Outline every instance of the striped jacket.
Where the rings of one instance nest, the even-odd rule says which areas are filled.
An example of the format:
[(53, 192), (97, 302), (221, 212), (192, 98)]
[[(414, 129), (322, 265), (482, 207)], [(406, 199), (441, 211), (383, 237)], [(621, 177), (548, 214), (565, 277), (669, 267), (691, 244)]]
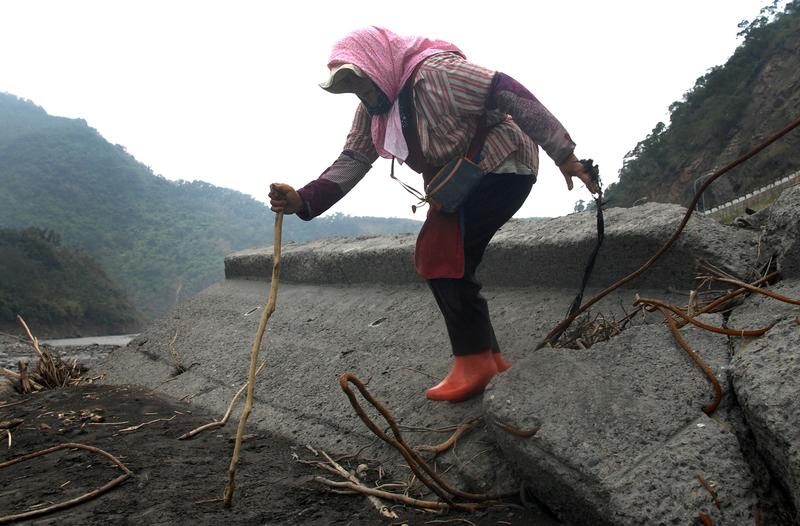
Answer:
[[(510, 77), (471, 63), (454, 53), (441, 53), (428, 58), (421, 64), (412, 80), (418, 137), (425, 161), (432, 166), (442, 166), (454, 158), (465, 153), (476, 131), (481, 115), (486, 114), (487, 124), (492, 126), (482, 149), (480, 165), (485, 172), (529, 174), (535, 176), (538, 170), (538, 143), (558, 165), (572, 155), (575, 145), (559, 121), (529, 92)], [(378, 156), (371, 139), (371, 119), (363, 105), (359, 105), (342, 154), (320, 177), (297, 191), (304, 200), (305, 209), (297, 213), (300, 218), (308, 220), (324, 212), (351, 190), (367, 173)]]

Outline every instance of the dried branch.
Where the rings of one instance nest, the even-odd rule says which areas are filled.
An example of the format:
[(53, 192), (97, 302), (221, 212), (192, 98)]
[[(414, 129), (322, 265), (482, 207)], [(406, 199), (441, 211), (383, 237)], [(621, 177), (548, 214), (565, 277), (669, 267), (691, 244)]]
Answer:
[[(0, 368), (0, 374), (12, 380), (20, 381), (21, 375), (10, 370), (5, 368)], [(44, 387), (39, 384), (35, 382), (31, 381), (34, 387), (38, 390), (44, 389)], [(7, 407), (6, 405), (2, 407)]]
[(754, 292), (771, 297), (780, 301), (794, 305), (800, 305), (800, 300), (794, 299), (759, 287), (748, 284), (738, 280), (718, 277), (713, 278), (721, 282), (729, 283), (748, 290)]
[(18, 360), (19, 378), (19, 382), (20, 392), (23, 394), (30, 394), (33, 390), (32, 384), (27, 369), (27, 364), (23, 359)]
[(767, 327), (751, 330), (735, 329), (731, 329), (713, 326), (700, 321), (684, 313), (679, 309), (673, 305), (661, 302), (658, 300), (646, 298), (638, 298), (635, 304), (640, 304), (649, 305), (666, 309), (674, 313), (685, 321), (705, 330), (719, 334), (741, 337), (755, 337), (763, 335), (775, 325), (773, 324)]
[(458, 426), (454, 433), (445, 441), (437, 445), (421, 445), (414, 448), (418, 451), (440, 453), (445, 451), (452, 447), (462, 435), (474, 427), (479, 422), (482, 417), (476, 417)]
[(17, 321), (21, 324), (27, 335), (34, 350), (41, 360), (47, 360), (39, 347), (39, 342), (37, 338), (32, 335), (31, 331), (26, 323), (23, 318), (19, 315), (17, 315)]
[[(4, 404), (0, 405), (0, 409), (1, 409), (18, 405), (25, 403), (26, 401), (28, 401), (23, 399), (18, 401)], [(4, 371), (8, 371), (1, 368), (0, 369), (0, 374), (4, 374), (3, 370)]]
[(179, 354), (175, 348), (175, 344), (179, 335), (180, 331), (180, 318), (176, 322), (176, 327), (174, 335), (168, 345), (167, 349), (172, 359), (175, 376), (176, 376), (186, 371), (186, 369), (181, 363), (181, 359)]
[[(35, 337), (22, 317), (18, 315), (17, 319), (25, 331), (38, 358), (35, 369), (29, 373), (23, 371), (15, 378), (19, 383), (19, 392), (26, 392), (48, 388), (57, 388), (72, 384), (77, 384), (83, 382), (82, 373), (75, 362), (71, 364), (65, 363), (58, 354), (49, 351), (40, 347), (38, 338)], [(7, 374), (8, 370), (0, 370), (0, 374), (11, 377)], [(31, 382), (30, 389), (26, 382)]]
[(240, 418), (236, 436), (235, 445), (228, 472), (228, 481), (225, 487), (223, 497), (225, 507), (230, 507), (235, 487), (235, 474), (246, 424), (253, 406), (255, 379), (258, 355), (266, 325), (276, 306), (281, 260), (281, 244), (283, 212), (278, 212), (275, 216), (273, 249), (274, 253), (271, 283), (268, 302), (261, 316), (255, 340), (251, 349), (250, 364), (247, 385), (247, 395), (243, 411)]
[(119, 433), (130, 432), (135, 431), (145, 426), (153, 424), (159, 422), (163, 421), (167, 422), (172, 420), (178, 415), (174, 415), (169, 418), (159, 418), (133, 426), (129, 427), (119, 430)]
[(19, 418), (14, 418), (6, 420), (0, 420), (0, 429), (5, 430), (12, 429), (23, 423), (25, 419)]
[(557, 342), (555, 346), (559, 347), (585, 350), (600, 342), (608, 340), (621, 333), (624, 327), (634, 315), (628, 315), (620, 321), (608, 320), (600, 312), (592, 318), (591, 313), (588, 313), (583, 319), (575, 323), (573, 329), (568, 332)]
[(700, 519), (704, 526), (713, 526), (713, 522), (711, 518), (707, 513), (703, 512), (699, 512), (698, 517)]
[(538, 432), (540, 428), (536, 427), (526, 430), (519, 429), (509, 424), (502, 422), (498, 420), (492, 420), (492, 423), (499, 428), (510, 434), (523, 438), (529, 438), (535, 436)]
[(683, 218), (672, 235), (651, 258), (646, 261), (640, 268), (617, 281), (585, 302), (579, 309), (563, 320), (545, 336), (544, 340), (537, 345), (537, 350), (551, 343), (556, 334), (562, 334), (566, 329), (577, 317), (585, 312), (593, 305), (613, 291), (638, 277), (651, 267), (674, 243), (679, 237), (694, 211), (696, 206), (705, 190), (717, 179), (730, 170), (753, 157), (770, 145), (800, 125), (800, 118), (798, 118), (745, 154), (721, 168), (708, 177), (694, 195)]
[[(508, 495), (496, 494), (476, 494), (460, 490), (451, 486), (441, 478), (433, 468), (413, 449), (407, 445), (393, 416), (380, 402), (371, 395), (362, 381), (352, 373), (345, 373), (340, 376), (340, 385), (358, 416), (371, 431), (385, 442), (393, 447), (401, 454), (416, 477), (450, 506), (457, 506), (450, 495), (473, 501), (487, 501), (498, 500)], [(351, 383), (356, 386), (362, 395), (381, 415), (388, 424), (395, 438), (390, 437), (377, 426), (368, 416), (357, 400), (349, 385)]]
[(721, 504), (720, 498), (717, 493), (704, 479), (699, 473), (696, 477), (699, 482), (704, 489), (710, 494), (713, 500), (716, 507), (720, 510)]
[[(697, 315), (710, 312), (716, 312), (715, 308), (721, 310), (721, 306), (743, 293), (747, 291), (747, 289), (741, 287), (716, 299), (695, 313)], [(772, 272), (750, 284), (754, 286), (759, 286), (772, 280), (779, 276), (779, 272)], [(687, 323), (682, 321), (677, 323), (679, 328), (684, 326)]]
[[(326, 453), (321, 450), (321, 454), (336, 473), (352, 483), (360, 487), (365, 488), (364, 484), (357, 477), (346, 470)], [(383, 517), (397, 519), (398, 515), (384, 504), (375, 496), (367, 493), (368, 499)]]
[[(178, 440), (185, 440), (193, 437), (204, 431), (225, 426), (229, 419), (237, 401), (246, 388), (248, 384), (244, 383), (234, 396), (229, 404), (227, 409), (222, 419), (205, 424), (194, 429), (178, 437)], [(255, 373), (256, 377), (266, 366), (266, 361), (262, 361)]]
[(665, 318), (669, 325), (675, 339), (680, 346), (690, 357), (695, 363), (705, 374), (714, 387), (714, 400), (705, 406), (703, 410), (706, 414), (711, 415), (716, 409), (721, 401), (721, 387), (716, 377), (712, 371), (690, 347), (681, 334), (673, 318), (665, 308), (657, 306), (657, 308)]
[(40, 509), (17, 514), (0, 516), (0, 524), (36, 517), (67, 508), (90, 500), (106, 492), (120, 484), (131, 475), (131, 471), (120, 461), (116, 457), (105, 451), (95, 447), (76, 443), (65, 443), (50, 448), (13, 459), (0, 464), (0, 469), (34, 458), (52, 453), (62, 449), (83, 449), (102, 456), (110, 460), (124, 473), (106, 484), (81, 496)]
[[(312, 480), (333, 488), (354, 491), (371, 495), (387, 500), (399, 502), (405, 505), (426, 510), (447, 510), (451, 508), (450, 504), (436, 501), (426, 501), (402, 495), (357, 485), (349, 481), (341, 482), (332, 481), (319, 476), (314, 476)], [(474, 511), (480, 508), (480, 504), (472, 503), (456, 503), (451, 506), (457, 509), (469, 511)]]
[[(457, 522), (462, 522), (467, 524), (471, 526), (478, 526), (473, 522), (463, 518), (455, 518), (453, 519), (437, 519), (425, 522), (425, 524), (445, 524)], [(500, 524), (500, 522), (497, 523)]]

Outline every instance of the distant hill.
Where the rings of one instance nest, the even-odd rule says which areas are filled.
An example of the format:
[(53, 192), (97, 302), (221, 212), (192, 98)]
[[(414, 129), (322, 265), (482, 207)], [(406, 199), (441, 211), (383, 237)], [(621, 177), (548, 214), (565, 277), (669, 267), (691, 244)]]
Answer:
[[(265, 205), (242, 193), (201, 182), (171, 181), (157, 175), (126, 152), (123, 146), (110, 144), (83, 120), (53, 117), (31, 102), (9, 94), (0, 94), (0, 228), (21, 228), (36, 227), (55, 231), (66, 245), (91, 255), (143, 313), (152, 316), (164, 313), (179, 301), (223, 278), (223, 257), (231, 252), (252, 246), (271, 244), (273, 215)], [(285, 239), (301, 241), (322, 237), (396, 233), (418, 231), (420, 223), (413, 220), (351, 217), (339, 214), (306, 223), (292, 216), (286, 218), (284, 233)]]
[(60, 335), (96, 333), (125, 333), (137, 329), (143, 320), (141, 315), (91, 258), (61, 247), (58, 236), (52, 232), (34, 228), (23, 230), (0, 229), (0, 327), (7, 332), (18, 332), (20, 328), (16, 319), (17, 314), (21, 315), (36, 334), (55, 333)]
[[(775, 12), (774, 4), (764, 8), (756, 20), (740, 23), (744, 40), (725, 65), (711, 68), (680, 101), (670, 105), (670, 124), (660, 123), (625, 158), (618, 182), (609, 186), (606, 196), (610, 206), (629, 206), (639, 199), (688, 205), (694, 193), (697, 179), (718, 169), (747, 152), (800, 115), (800, 0), (788, 2), (783, 12)], [(800, 167), (800, 133), (796, 130), (760, 154), (716, 181), (704, 195), (707, 208), (727, 201), (784, 176)]]

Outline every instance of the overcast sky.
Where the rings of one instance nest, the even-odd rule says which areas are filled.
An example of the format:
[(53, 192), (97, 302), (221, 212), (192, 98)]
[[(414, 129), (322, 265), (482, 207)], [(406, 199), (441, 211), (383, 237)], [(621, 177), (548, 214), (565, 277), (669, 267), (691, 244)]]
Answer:
[[(737, 22), (753, 18), (768, 0), (576, 1), (352, 1), (318, 2), (216, 1), (76, 1), (0, 0), (0, 90), (31, 100), (53, 115), (84, 119), (110, 142), (123, 145), (134, 157), (168, 179), (201, 180), (247, 193), (264, 202), (269, 182), (280, 181), (299, 187), (320, 174), (340, 153), (358, 101), (354, 94), (332, 95), (320, 89), (331, 45), (348, 31), (368, 25), (381, 25), (403, 35), (415, 34), (452, 41), (473, 61), (517, 78), (564, 123), (578, 145), (576, 155), (597, 160), (605, 184), (615, 181), (623, 158), (660, 120), (666, 121), (668, 104), (680, 98), (708, 68), (724, 63), (739, 43)], [(389, 161), (379, 159), (364, 180), (330, 211), (347, 214), (410, 217), (413, 198), (388, 178)], [(560, 173), (542, 151), (539, 181), (517, 217), (562, 215), (571, 212), (576, 200), (591, 198), (582, 186), (568, 193)], [(399, 173), (408, 182), (419, 186), (421, 178), (406, 168)]]

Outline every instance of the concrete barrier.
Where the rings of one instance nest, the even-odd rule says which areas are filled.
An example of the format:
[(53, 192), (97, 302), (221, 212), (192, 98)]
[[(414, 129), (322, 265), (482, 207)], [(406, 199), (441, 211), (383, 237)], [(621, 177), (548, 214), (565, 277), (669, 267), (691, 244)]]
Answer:
[[(580, 283), (587, 260), (596, 241), (596, 220), (592, 211), (558, 218), (511, 221), (497, 234), (488, 248), (478, 277), (484, 284), (514, 287), (540, 286), (574, 288)], [(372, 283), (401, 284), (420, 283), (413, 267), (414, 235), (401, 236), (320, 240), (303, 245), (290, 245), (284, 248), (282, 280), (295, 283)], [(686, 210), (678, 205), (651, 203), (629, 209), (612, 208), (606, 211), (605, 240), (593, 273), (592, 284), (612, 283), (637, 269), (654, 254), (675, 231)], [(753, 263), (757, 239), (753, 233), (725, 227), (710, 219), (694, 215), (676, 244), (635, 286), (669, 286), (681, 289), (691, 288), (695, 275), (695, 263), (701, 259), (718, 261), (734, 273), (745, 276)], [(268, 278), (271, 272), (272, 248), (266, 247), (239, 252), (225, 258), (226, 278)]]
[(717, 215), (721, 212), (728, 212), (740, 206), (744, 212), (744, 206), (750, 205), (750, 201), (758, 197), (764, 193), (774, 189), (784, 188), (800, 182), (800, 170), (793, 173), (778, 180), (773, 181), (747, 194), (743, 197), (741, 196), (723, 204), (715, 206), (711, 209), (702, 212), (703, 215)]
[[(734, 341), (735, 353), (732, 362), (733, 382), (738, 400), (755, 437), (758, 450), (768, 464), (775, 479), (791, 498), (796, 509), (800, 509), (800, 412), (798, 404), (798, 394), (800, 390), (800, 326), (797, 322), (800, 308), (758, 295), (751, 298), (741, 307), (736, 309), (731, 317), (731, 324), (754, 326), (776, 324), (763, 338)], [(774, 288), (775, 292), (800, 300), (800, 279), (796, 278), (780, 284)]]
[[(541, 498), (571, 524), (616, 525), (667, 524), (692, 524), (700, 511), (706, 511), (717, 524), (750, 524), (754, 522), (753, 506), (758, 502), (748, 467), (734, 433), (726, 426), (706, 416), (701, 410), (713, 397), (710, 384), (674, 341), (667, 327), (654, 325), (628, 330), (619, 337), (586, 350), (555, 349), (533, 354), (517, 364), (516, 368), (497, 380), (484, 397), (486, 409), (491, 418), (520, 429), (540, 428), (536, 436), (525, 440), (496, 428), (495, 436), (508, 456), (516, 459)], [(725, 372), (729, 361), (726, 338), (689, 328), (685, 335), (722, 382), (724, 392), (729, 392)], [(716, 510), (698, 480), (697, 475), (713, 482), (724, 507)], [(721, 315), (704, 320), (719, 326)]]

